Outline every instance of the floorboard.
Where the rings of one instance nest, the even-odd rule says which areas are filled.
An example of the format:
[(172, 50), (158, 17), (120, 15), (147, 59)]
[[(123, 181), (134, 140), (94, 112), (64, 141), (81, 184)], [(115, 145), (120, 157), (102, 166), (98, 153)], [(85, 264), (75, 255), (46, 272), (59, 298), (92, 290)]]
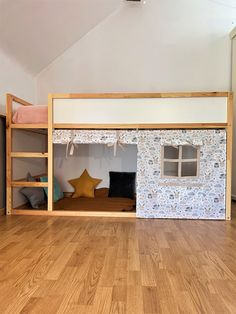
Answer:
[(172, 220), (113, 218), (59, 217), (31, 216), (0, 216), (0, 313), (86, 313), (91, 314), (124, 313), (143, 314), (158, 313), (236, 313), (236, 203), (233, 203), (233, 221)]

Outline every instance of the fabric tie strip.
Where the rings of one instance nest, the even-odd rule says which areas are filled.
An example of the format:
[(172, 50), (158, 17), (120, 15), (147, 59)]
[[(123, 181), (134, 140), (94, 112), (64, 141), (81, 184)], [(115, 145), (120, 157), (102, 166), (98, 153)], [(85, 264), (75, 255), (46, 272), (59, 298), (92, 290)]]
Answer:
[(113, 152), (114, 157), (116, 156), (117, 152), (117, 148), (120, 147), (124, 152), (125, 148), (125, 143), (124, 145), (121, 141), (119, 132), (117, 130), (116, 134), (116, 138), (114, 142), (111, 142), (107, 143), (107, 147), (113, 147), (113, 150), (114, 154)]
[(67, 142), (66, 149), (66, 159), (68, 159), (68, 155), (73, 156), (75, 148), (79, 147), (78, 146), (74, 141), (75, 141), (76, 135), (74, 131), (72, 129), (71, 134), (71, 139)]
[[(74, 130), (71, 130), (71, 134), (70, 138), (67, 142), (66, 147), (66, 158), (67, 160), (69, 156), (73, 156), (75, 149), (78, 148), (78, 144), (76, 142), (75, 144), (76, 134)], [(107, 147), (113, 147), (114, 157), (116, 156), (117, 152), (117, 148), (120, 147), (124, 152), (125, 148), (125, 144), (121, 141), (119, 132), (116, 132), (116, 136), (115, 140), (107, 143)]]

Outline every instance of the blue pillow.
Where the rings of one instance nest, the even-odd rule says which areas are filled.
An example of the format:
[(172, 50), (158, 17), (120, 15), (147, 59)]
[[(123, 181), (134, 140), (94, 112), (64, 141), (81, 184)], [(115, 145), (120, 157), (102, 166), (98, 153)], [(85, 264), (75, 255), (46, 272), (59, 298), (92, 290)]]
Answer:
[[(55, 202), (63, 198), (64, 196), (64, 195), (60, 187), (59, 183), (55, 177), (54, 178), (54, 202)], [(46, 176), (42, 176), (44, 177), (40, 177), (40, 181), (43, 182), (48, 182), (48, 177)], [(44, 190), (47, 196), (48, 196), (48, 188), (46, 187), (45, 186)]]

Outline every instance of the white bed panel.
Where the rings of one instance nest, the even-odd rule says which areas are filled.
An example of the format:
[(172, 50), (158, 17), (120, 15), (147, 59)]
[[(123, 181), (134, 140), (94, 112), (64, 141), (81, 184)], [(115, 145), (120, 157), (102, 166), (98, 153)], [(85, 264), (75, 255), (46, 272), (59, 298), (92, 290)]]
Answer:
[(54, 105), (54, 123), (92, 124), (150, 124), (173, 123), (227, 123), (227, 97), (195, 97), (193, 98), (145, 98), (113, 99), (54, 99), (53, 103)]

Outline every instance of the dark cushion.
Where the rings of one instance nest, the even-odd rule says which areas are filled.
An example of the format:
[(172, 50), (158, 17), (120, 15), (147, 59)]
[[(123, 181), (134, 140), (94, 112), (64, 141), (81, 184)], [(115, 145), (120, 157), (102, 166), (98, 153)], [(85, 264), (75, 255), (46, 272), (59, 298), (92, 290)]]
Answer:
[(135, 181), (136, 173), (134, 172), (111, 172), (113, 171), (109, 172), (110, 180), (109, 194), (107, 195), (110, 197), (121, 197), (134, 199), (135, 189)]
[[(45, 196), (44, 189), (40, 187), (25, 187), (20, 190), (20, 191), (27, 199), (30, 203), (33, 209), (34, 208), (39, 208), (41, 205), (45, 204)], [(35, 182), (36, 180), (34, 177), (33, 178), (29, 172), (27, 175), (27, 181), (30, 182)]]
[(28, 200), (33, 208), (38, 208), (42, 205), (45, 204), (45, 196), (43, 188), (37, 187), (24, 187), (26, 188), (22, 188), (20, 191)]

